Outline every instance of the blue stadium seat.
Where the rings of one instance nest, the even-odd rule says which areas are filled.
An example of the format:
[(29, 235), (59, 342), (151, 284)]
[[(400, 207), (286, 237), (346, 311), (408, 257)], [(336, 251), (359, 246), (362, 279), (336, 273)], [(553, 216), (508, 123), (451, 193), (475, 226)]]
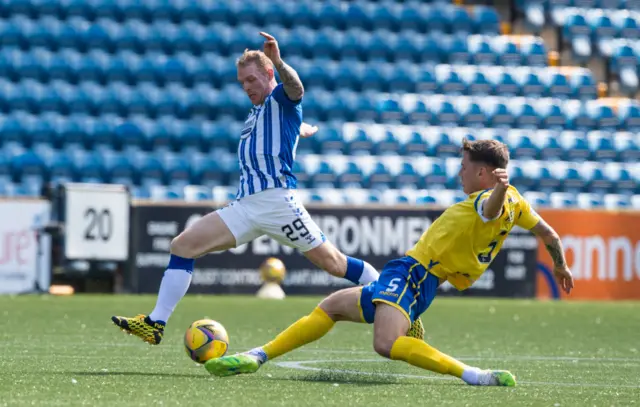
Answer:
[(615, 132), (620, 125), (619, 120), (612, 107), (604, 103), (597, 101), (588, 101), (586, 104), (587, 113), (593, 120), (597, 129), (603, 131)]
[(576, 201), (577, 207), (583, 209), (589, 209), (600, 208), (604, 206), (604, 202), (602, 194), (590, 193), (578, 193)]
[(408, 189), (391, 189), (383, 191), (381, 195), (381, 202), (387, 205), (398, 205), (409, 204), (414, 205), (416, 201), (417, 193), (415, 189), (412, 188)]
[(347, 147), (346, 152), (352, 156), (357, 155), (369, 155), (373, 149), (373, 141), (369, 136), (366, 131), (361, 128), (343, 128), (343, 137)]
[(365, 187), (381, 191), (388, 189), (396, 183), (396, 186), (398, 178), (393, 175), (388, 167), (382, 162), (373, 162), (372, 165), (373, 167), (371, 171), (366, 174), (364, 182)]
[(638, 135), (626, 132), (618, 132), (612, 140), (615, 148), (618, 154), (618, 160), (625, 162), (636, 162), (640, 160), (640, 143), (637, 141)]
[(130, 122), (123, 122), (115, 128), (114, 147), (117, 146), (122, 149), (129, 150), (139, 150), (143, 148), (145, 143), (145, 136), (141, 129), (134, 123)]
[(543, 83), (546, 87), (545, 96), (561, 99), (567, 99), (571, 98), (574, 92), (569, 83), (569, 81), (566, 75), (560, 72), (556, 71), (551, 71), (547, 70), (543, 76), (542, 75)]
[(33, 152), (26, 152), (26, 153), (12, 157), (11, 160), (11, 167), (13, 175), (15, 181), (25, 183), (41, 185), (45, 182), (48, 177), (48, 172), (45, 164), (40, 157)]
[(572, 97), (584, 100), (589, 100), (597, 98), (598, 94), (597, 89), (597, 85), (594, 76), (590, 70), (580, 68), (572, 72), (569, 80), (572, 91)]
[(333, 188), (335, 185), (335, 181), (338, 175), (330, 163), (324, 160), (319, 156), (306, 156), (304, 162), (305, 165), (309, 173), (309, 185), (314, 188)]
[(500, 23), (498, 14), (494, 7), (480, 6), (474, 6), (472, 13), (472, 18), (476, 34), (498, 34), (500, 31)]
[(423, 23), (427, 32), (431, 34), (439, 34), (449, 32), (451, 32), (448, 22), (448, 20), (445, 16), (444, 11), (444, 7), (440, 7), (439, 5), (428, 5), (423, 7), (420, 13), (423, 19)]
[(88, 154), (83, 152), (83, 154), (76, 155), (73, 160), (78, 170), (79, 178), (78, 180), (82, 182), (90, 182), (97, 183), (108, 182), (106, 164), (105, 166), (103, 155), (96, 152)]
[(577, 203), (576, 198), (576, 194), (567, 192), (553, 192), (549, 195), (549, 199), (551, 203), (551, 208), (566, 208), (575, 207)]
[(540, 98), (544, 96), (546, 92), (546, 88), (542, 81), (538, 70), (532, 69), (527, 69), (529, 70), (522, 71), (518, 74), (516, 74), (516, 80), (520, 88), (521, 94), (527, 97), (536, 98)]
[(589, 147), (591, 151), (591, 157), (596, 161), (601, 162), (616, 161), (618, 154), (613, 143), (611, 134), (598, 131), (593, 131), (589, 133), (587, 138)]
[(403, 33), (398, 35), (394, 50), (394, 58), (396, 62), (407, 62), (412, 63), (421, 61), (423, 57), (422, 52), (422, 44), (423, 42), (421, 38), (417, 38), (413, 32)]
[(623, 12), (615, 13), (612, 19), (612, 21), (617, 30), (617, 37), (620, 38), (636, 39), (640, 38), (640, 19), (636, 18), (630, 14), (629, 9), (628, 9)]
[(460, 114), (455, 108), (451, 101), (443, 98), (434, 98), (433, 100), (429, 100), (429, 108), (433, 113), (433, 124), (441, 125), (455, 125), (460, 122)]
[(586, 62), (590, 58), (593, 52), (591, 42), (592, 30), (591, 26), (587, 23), (585, 16), (581, 14), (576, 13), (574, 14), (569, 14), (565, 19), (562, 28), (562, 33), (565, 39), (570, 43), (573, 56), (577, 61)]
[(563, 107), (567, 120), (567, 124), (566, 128), (568, 129), (586, 132), (596, 128), (596, 122), (594, 117), (587, 111), (586, 104), (576, 101), (571, 101), (564, 103)]
[(136, 170), (129, 158), (121, 155), (117, 155), (106, 160), (106, 166), (108, 177), (110, 183), (116, 183), (126, 185), (132, 185), (137, 184), (138, 174), (136, 174)]
[(397, 99), (391, 96), (390, 97), (386, 97), (380, 100), (377, 106), (379, 118), (382, 122), (389, 123), (401, 123), (405, 121), (405, 114), (402, 107)]
[[(403, 136), (399, 134), (401, 130), (379, 128), (369, 129), (367, 132), (368, 137), (371, 139), (373, 144), (371, 153), (377, 156), (394, 155), (400, 155), (403, 142), (399, 139)], [(398, 134), (393, 134), (396, 130)]]
[(185, 200), (184, 191), (184, 187), (177, 185), (168, 186), (158, 185), (154, 185), (149, 187), (150, 195), (151, 200), (156, 201), (179, 200)]
[(188, 155), (181, 155), (165, 161), (164, 167), (167, 184), (182, 187), (191, 184), (192, 180), (190, 161)]
[(542, 67), (547, 66), (547, 62), (548, 60), (546, 48), (543, 41), (540, 37), (525, 37), (527, 36), (521, 38), (520, 45), (520, 52), (523, 54), (524, 58), (523, 64), (529, 66)]
[(493, 67), (488, 69), (488, 73), (487, 78), (492, 87), (492, 94), (505, 97), (514, 97), (520, 95), (521, 93), (520, 85), (518, 84), (512, 71), (510, 68)]
[(345, 139), (339, 129), (333, 126), (321, 127), (318, 132), (313, 137), (312, 141), (316, 146), (314, 150), (326, 155), (333, 154), (342, 154), (346, 149)]
[(626, 209), (631, 207), (631, 200), (628, 195), (616, 194), (608, 194), (604, 196), (604, 208), (609, 210), (613, 210)]
[(336, 180), (337, 186), (341, 188), (361, 188), (364, 186), (365, 178), (364, 174), (362, 170), (355, 161), (347, 161), (342, 168), (336, 168), (337, 177)]
[(208, 201), (213, 199), (212, 189), (207, 187), (196, 185), (186, 185), (183, 190), (185, 201), (189, 202)]
[(211, 187), (220, 186), (229, 184), (228, 176), (228, 172), (226, 169), (224, 164), (210, 158), (204, 158), (206, 159), (196, 161), (192, 163), (192, 170), (194, 183)]
[(416, 84), (418, 76), (419, 75), (417, 69), (411, 65), (404, 65), (404, 64), (391, 71), (388, 80), (389, 91), (396, 93), (411, 93), (416, 91)]
[(481, 106), (487, 117), (489, 127), (494, 128), (510, 128), (514, 127), (516, 118), (508, 106), (508, 102), (500, 99), (489, 99), (485, 100), (481, 100)]
[(565, 132), (560, 137), (560, 144), (566, 153), (566, 159), (577, 162), (587, 160), (590, 158), (591, 154), (588, 143), (582, 132)]
[(538, 112), (542, 118), (542, 122), (541, 127), (546, 129), (553, 130), (563, 130), (566, 126), (566, 117), (560, 105), (556, 103), (550, 103), (546, 100), (541, 100), (536, 107)]
[[(485, 96), (494, 94), (494, 83), (490, 81), (491, 74), (486, 75), (484, 71), (474, 67), (466, 67), (459, 70), (461, 78), (465, 82), (467, 94)], [(494, 71), (490, 73), (496, 73)]]
[(401, 139), (401, 149), (400, 151), (402, 155), (407, 156), (412, 156), (421, 157), (429, 154), (430, 147), (425, 141), (422, 135), (418, 131), (414, 131), (410, 130), (408, 135), (407, 135), (406, 139)]
[(635, 50), (629, 44), (621, 44), (616, 46), (610, 61), (610, 65), (611, 71), (619, 77), (620, 81), (621, 91), (627, 94), (633, 94), (639, 87), (639, 81), (637, 68), (640, 63), (640, 54), (636, 54)]
[(524, 99), (513, 99), (508, 106), (512, 115), (514, 115), (516, 119), (516, 127), (524, 129), (535, 129), (540, 128), (542, 122), (542, 118), (535, 108), (532, 100)]
[(471, 54), (471, 58), (474, 65), (497, 65), (498, 61), (498, 56), (492, 48), (492, 45), (490, 37), (478, 35), (474, 35), (469, 37), (467, 41), (469, 53)]
[(537, 159), (540, 154), (540, 150), (532, 140), (534, 133), (529, 131), (511, 130), (507, 135), (507, 145), (509, 145), (511, 151), (514, 159)]
[(437, 87), (436, 89), (438, 93), (452, 95), (461, 95), (466, 93), (466, 85), (460, 77), (457, 71), (451, 65), (437, 65), (435, 71), (435, 75)]
[(447, 174), (444, 160), (431, 158), (427, 158), (416, 163), (414, 165), (417, 171), (424, 179), (425, 186), (432, 188), (439, 189), (443, 187), (447, 181)]
[[(488, 21), (485, 19), (481, 22), (477, 19), (478, 17), (482, 18), (486, 16), (479, 16), (475, 13), (473, 22), (471, 17), (465, 8), (457, 6), (450, 6), (444, 9), (446, 18), (449, 24), (449, 32), (453, 34), (462, 35), (468, 35), (474, 32), (481, 32), (476, 30), (481, 25), (481, 30), (492, 29), (485, 24)], [(479, 13), (483, 15), (483, 12)]]
[(53, 183), (59, 183), (72, 182), (76, 180), (78, 175), (78, 170), (70, 157), (63, 153), (61, 154), (56, 154), (47, 164), (50, 176), (49, 181)]
[(423, 46), (423, 55), (422, 62), (440, 62), (461, 65), (468, 64), (473, 62), (472, 53), (467, 40), (463, 37), (455, 36), (449, 36), (441, 37), (430, 36), (425, 39)]
[(534, 209), (546, 207), (550, 206), (550, 203), (548, 195), (544, 193), (533, 191), (529, 191), (522, 194), (525, 198), (531, 205)]
[(498, 56), (498, 64), (504, 66), (519, 66), (523, 65), (523, 56), (515, 42), (507, 36), (495, 37), (492, 42), (492, 48)]
[(627, 195), (637, 193), (638, 189), (639, 189), (637, 181), (632, 174), (632, 171), (623, 164), (619, 163), (612, 162), (605, 164), (603, 172), (605, 177), (612, 181), (615, 186), (615, 192)]
[(474, 98), (461, 98), (456, 101), (456, 109), (460, 114), (461, 121), (460, 124), (470, 128), (485, 128), (488, 118), (481, 106), (480, 97), (476, 97)]
[(456, 203), (461, 202), (468, 198), (466, 196), (462, 191), (456, 190), (436, 190), (431, 192), (431, 195), (435, 197), (437, 204), (441, 206), (448, 207)]
[(591, 162), (584, 162), (578, 167), (578, 171), (587, 184), (588, 191), (593, 193), (604, 194), (610, 192), (614, 185), (614, 181), (602, 170), (602, 164)]
[[(536, 134), (536, 144), (540, 146), (540, 156), (542, 160), (557, 160), (562, 159), (565, 155), (565, 151), (559, 141), (561, 133), (553, 131), (539, 130)], [(565, 131), (565, 135), (571, 132)]]
[(618, 104), (617, 111), (617, 115), (619, 119), (620, 129), (625, 130), (631, 132), (640, 133), (640, 103), (637, 101), (629, 99), (629, 100), (622, 101)]

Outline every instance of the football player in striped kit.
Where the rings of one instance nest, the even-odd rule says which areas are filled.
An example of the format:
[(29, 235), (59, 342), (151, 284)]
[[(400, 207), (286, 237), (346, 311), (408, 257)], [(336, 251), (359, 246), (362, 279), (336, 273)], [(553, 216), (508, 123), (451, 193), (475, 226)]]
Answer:
[[(303, 85), (295, 70), (283, 61), (276, 39), (267, 33), (260, 32), (265, 39), (264, 51), (246, 50), (237, 61), (237, 77), (253, 106), (245, 122), (238, 149), (238, 154), (241, 176), (236, 200), (226, 206), (203, 217), (175, 238), (171, 244), (171, 256), (160, 286), (156, 307), (150, 314), (133, 317), (113, 316), (112, 321), (127, 333), (134, 334), (150, 344), (160, 344), (166, 323), (180, 300), (186, 293), (190, 285), (195, 259), (208, 253), (230, 249), (249, 242), (263, 235), (269, 236), (282, 244), (298, 249), (314, 264), (334, 276), (344, 278), (356, 284), (364, 285), (377, 280), (379, 273), (373, 266), (361, 260), (347, 256), (330, 243), (299, 200), (295, 192), (297, 180), (292, 171), (299, 135), (308, 136), (314, 134), (317, 128), (304, 124), (302, 118)], [(409, 335), (422, 338), (424, 331), (419, 318), (410, 329)], [(274, 70), (278, 72), (282, 83), (277, 83)]]

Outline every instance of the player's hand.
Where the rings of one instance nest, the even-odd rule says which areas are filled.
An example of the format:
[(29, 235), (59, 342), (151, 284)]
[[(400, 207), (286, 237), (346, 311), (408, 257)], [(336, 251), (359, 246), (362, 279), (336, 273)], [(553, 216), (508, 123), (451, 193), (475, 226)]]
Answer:
[(507, 171), (504, 169), (498, 168), (493, 171), (493, 175), (495, 176), (497, 184), (497, 186), (501, 186), (505, 189), (509, 187), (509, 177)]
[(316, 126), (310, 125), (304, 122), (303, 121), (300, 127), (300, 137), (305, 138), (311, 137), (312, 136), (317, 133), (318, 129), (318, 127)]
[(568, 267), (565, 265), (563, 266), (555, 266), (553, 272), (556, 279), (558, 283), (568, 295), (574, 287), (574, 283), (572, 274)]
[(269, 34), (265, 32), (260, 32), (260, 35), (265, 38), (264, 47), (264, 52), (267, 57), (275, 64), (273, 65), (278, 65), (281, 61), (280, 52), (279, 47), (277, 41), (274, 37)]

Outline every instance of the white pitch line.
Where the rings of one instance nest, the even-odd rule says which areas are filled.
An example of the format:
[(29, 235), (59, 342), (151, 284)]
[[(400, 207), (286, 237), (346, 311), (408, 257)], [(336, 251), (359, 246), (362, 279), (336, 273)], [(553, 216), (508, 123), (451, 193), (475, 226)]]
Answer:
[[(343, 362), (372, 363), (389, 362), (388, 360), (382, 359), (347, 359), (345, 360), (317, 360), (295, 361), (273, 362), (276, 366), (298, 370), (333, 373), (342, 373), (358, 375), (388, 377), (411, 378), (431, 380), (459, 380), (448, 376), (433, 376), (417, 375), (396, 373), (368, 372), (356, 370), (323, 368), (306, 366), (308, 364), (313, 364)], [(529, 381), (519, 381), (518, 384), (564, 387), (584, 387), (607, 388), (615, 387), (616, 388), (631, 388), (636, 389), (640, 388), (640, 384), (635, 385), (627, 384), (615, 384), (579, 383)]]
[[(456, 356), (457, 359), (462, 360), (467, 360), (472, 361), (476, 360), (499, 361), (503, 360), (526, 361), (542, 361), (595, 362), (635, 362), (640, 363), (640, 358), (606, 357), (584, 357), (562, 356), (548, 356), (526, 355), (507, 355), (503, 356)], [(296, 350), (296, 352), (335, 354), (352, 354), (375, 355), (373, 351), (352, 350), (342, 349), (344, 350), (330, 349), (303, 349), (305, 348)]]

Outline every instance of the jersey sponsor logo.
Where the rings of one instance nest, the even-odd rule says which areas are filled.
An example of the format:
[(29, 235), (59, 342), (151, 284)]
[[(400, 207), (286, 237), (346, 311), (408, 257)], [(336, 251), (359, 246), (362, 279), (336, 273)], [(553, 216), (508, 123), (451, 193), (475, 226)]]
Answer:
[(250, 136), (256, 124), (259, 113), (259, 110), (254, 111), (256, 112), (252, 112), (246, 120), (244, 124), (244, 126), (241, 133), (241, 139), (244, 139)]

